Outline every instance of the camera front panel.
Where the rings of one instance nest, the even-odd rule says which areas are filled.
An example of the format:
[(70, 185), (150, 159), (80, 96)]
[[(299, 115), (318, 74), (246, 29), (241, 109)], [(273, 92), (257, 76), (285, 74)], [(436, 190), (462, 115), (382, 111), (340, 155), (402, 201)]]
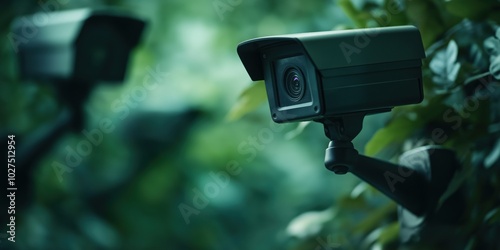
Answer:
[(280, 110), (284, 110), (309, 106), (312, 104), (312, 94), (310, 89), (309, 72), (307, 72), (307, 63), (306, 65), (307, 58), (303, 55), (298, 55), (296, 56), (288, 57), (276, 60), (271, 64), (275, 72), (275, 81), (278, 97), (278, 105)]
[(316, 69), (299, 44), (277, 44), (262, 50), (262, 57), (265, 76), (265, 83), (272, 117), (274, 121), (279, 123), (303, 120), (311, 120), (321, 115), (322, 110), (320, 97), (319, 78)]

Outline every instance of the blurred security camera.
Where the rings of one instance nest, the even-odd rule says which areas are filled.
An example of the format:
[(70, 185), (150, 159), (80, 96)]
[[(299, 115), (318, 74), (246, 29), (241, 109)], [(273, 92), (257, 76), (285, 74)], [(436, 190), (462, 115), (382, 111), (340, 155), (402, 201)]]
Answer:
[(419, 103), (423, 98), (421, 60), (425, 55), (420, 34), (417, 28), (413, 26), (392, 27), (307, 33), (265, 37), (248, 40), (238, 45), (237, 51), (242, 62), (252, 80), (265, 80), (267, 94), (272, 116), (275, 122), (286, 122), (306, 120), (320, 121), (325, 118), (361, 113), (368, 114), (388, 111), (395, 106)]
[(21, 76), (26, 79), (32, 79), (53, 81), (93, 83), (99, 81), (122, 81), (125, 75), (127, 62), (131, 51), (138, 43), (145, 25), (144, 21), (115, 12), (103, 11), (97, 11), (89, 9), (74, 10), (46, 13), (43, 24), (29, 21), (32, 20), (40, 20), (40, 13), (32, 16), (18, 18), (13, 22), (11, 37), (18, 54), (20, 66)]

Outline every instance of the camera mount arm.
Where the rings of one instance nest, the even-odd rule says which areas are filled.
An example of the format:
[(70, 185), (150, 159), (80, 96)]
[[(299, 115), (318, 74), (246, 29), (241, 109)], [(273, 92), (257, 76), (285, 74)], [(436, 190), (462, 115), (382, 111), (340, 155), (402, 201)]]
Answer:
[(334, 118), (330, 118), (320, 121), (324, 124), (326, 136), (331, 140), (325, 153), (325, 165), (328, 170), (340, 175), (349, 172), (368, 183), (400, 205), (405, 210), (410, 211), (414, 216), (425, 218), (436, 210), (439, 199), (444, 192), (459, 164), (453, 151), (440, 147), (423, 147), (407, 152), (401, 157), (399, 165), (369, 157), (359, 154), (350, 141), (361, 131), (364, 114)]
[(364, 181), (368, 183), (399, 204), (416, 215), (423, 215), (426, 209), (426, 201), (425, 199), (427, 191), (428, 181), (423, 173), (414, 170), (409, 167), (398, 165), (361, 155), (354, 148), (351, 142), (341, 141), (331, 141), (326, 151), (325, 160), (325, 165), (328, 170), (332, 171), (336, 174), (344, 174), (350, 172)]

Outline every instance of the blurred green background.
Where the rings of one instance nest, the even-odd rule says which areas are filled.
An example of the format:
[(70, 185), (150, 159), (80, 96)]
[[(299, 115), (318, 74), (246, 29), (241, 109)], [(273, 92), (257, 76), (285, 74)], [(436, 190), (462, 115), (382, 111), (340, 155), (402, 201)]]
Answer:
[[(18, 180), (19, 189), (15, 244), (8, 243), (4, 230), (0, 231), (0, 249), (361, 249), (399, 249), (396, 204), (351, 175), (337, 176), (323, 168), (324, 150), (328, 143), (321, 125), (304, 123), (276, 125), (271, 121), (262, 82), (252, 84), (236, 53), (237, 43), (258, 36), (339, 29), (413, 24), (420, 28), (427, 53), (423, 68), (426, 99), (422, 104), (399, 108), (390, 113), (366, 117), (362, 133), (353, 141), (359, 151), (382, 159), (396, 161), (399, 153), (422, 145), (439, 144), (456, 149), (464, 165), (447, 192), (463, 187), (467, 190), (467, 212), (454, 230), (437, 242), (417, 242), (417, 247), (472, 249), (484, 247), (498, 247), (500, 230), (499, 120), (500, 36), (497, 25), (500, 20), (499, 1), (448, 0), (400, 0), (259, 1), (239, 0), (172, 1), (86, 0), (3, 1), (0, 13), (0, 134), (14, 134), (19, 138), (18, 145), (29, 142), (31, 134), (44, 124), (52, 122), (63, 107), (51, 85), (22, 80), (18, 71), (16, 54), (8, 37), (11, 22), (16, 16), (87, 7), (122, 10), (148, 21), (140, 45), (132, 52), (125, 83), (116, 85), (99, 84), (85, 105), (86, 131), (97, 130), (102, 119), (110, 119), (115, 128), (75, 166), (63, 174), (57, 164), (66, 162), (68, 153), (88, 138), (82, 133), (66, 133), (42, 158), (30, 174), (33, 180)], [(485, 82), (489, 86), (486, 99), (479, 101), (478, 108), (466, 109), (469, 101), (477, 100), (477, 86)], [(134, 93), (146, 80), (154, 79), (157, 85), (142, 98), (135, 98)], [(442, 128), (448, 136), (446, 141), (433, 141), (432, 130)], [(2, 208), (2, 222), (6, 215)]]

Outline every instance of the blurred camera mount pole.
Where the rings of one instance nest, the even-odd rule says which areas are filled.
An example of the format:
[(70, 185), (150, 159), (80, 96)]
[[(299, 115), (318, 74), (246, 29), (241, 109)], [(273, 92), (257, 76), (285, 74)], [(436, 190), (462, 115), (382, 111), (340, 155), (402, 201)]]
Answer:
[(61, 82), (58, 84), (59, 98), (64, 100), (65, 107), (56, 115), (55, 119), (43, 125), (32, 133), (31, 135), (28, 135), (29, 141), (24, 142), (22, 147), (19, 149), (20, 153), (23, 157), (18, 159), (17, 168), (21, 169), (26, 172), (30, 172), (35, 163), (55, 144), (62, 135), (69, 131), (77, 132), (82, 130), (84, 125), (84, 114), (83, 105), (86, 101), (94, 84), (80, 84), (72, 81), (70, 82)]
[[(21, 145), (27, 145), (21, 149), (23, 160), (17, 163), (18, 167), (28, 170), (51, 147), (64, 132), (70, 129), (76, 132), (81, 131), (85, 124), (83, 105), (96, 85), (101, 81), (112, 82), (123, 82), (129, 58), (129, 54), (138, 44), (146, 24), (143, 20), (115, 10), (95, 10), (88, 8), (52, 12), (50, 20), (36, 31), (38, 35), (29, 43), (18, 43), (19, 50), (18, 57), (20, 73), (22, 78), (50, 82), (58, 92), (58, 100), (62, 100), (67, 108), (54, 120), (36, 131)], [(11, 31), (22, 38), (26, 28), (25, 19), (32, 19), (36, 16), (17, 17), (12, 23)]]
[(401, 156), (399, 165), (358, 154), (351, 141), (360, 133), (365, 114), (355, 114), (336, 118), (327, 118), (320, 121), (324, 126), (326, 136), (331, 140), (325, 153), (325, 165), (328, 170), (340, 175), (350, 172), (364, 181), (368, 183), (400, 205), (398, 212), (401, 226), (401, 238), (403, 242), (409, 241), (413, 238), (419, 238), (429, 224), (445, 224), (456, 220), (460, 214), (456, 212), (451, 215), (447, 206), (454, 205), (452, 210), (457, 211), (461, 201), (456, 197), (450, 201), (445, 202), (445, 206), (440, 206), (447, 216), (436, 212), (440, 198), (445, 191), (455, 172), (460, 165), (453, 151), (440, 147), (421, 147), (405, 153)]

